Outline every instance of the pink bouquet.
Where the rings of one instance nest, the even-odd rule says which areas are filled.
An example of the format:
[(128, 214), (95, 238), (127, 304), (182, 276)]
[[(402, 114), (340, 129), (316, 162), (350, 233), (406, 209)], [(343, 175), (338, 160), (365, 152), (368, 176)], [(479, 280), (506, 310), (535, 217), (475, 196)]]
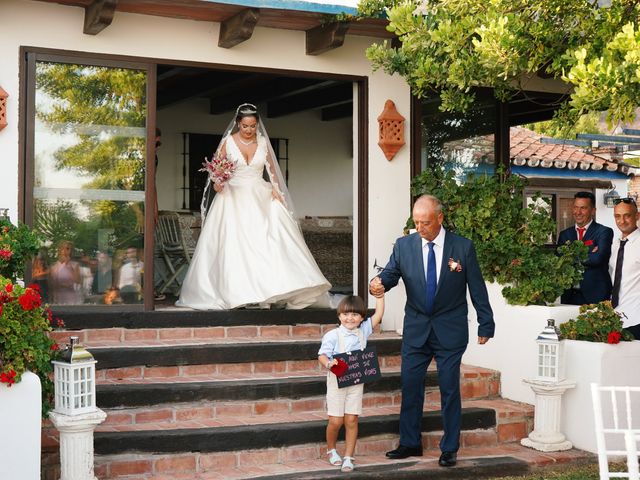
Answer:
[(205, 161), (202, 163), (203, 167), (199, 171), (207, 172), (214, 183), (222, 184), (228, 181), (233, 175), (236, 169), (236, 163), (229, 160), (226, 156), (216, 154), (210, 162), (205, 156)]

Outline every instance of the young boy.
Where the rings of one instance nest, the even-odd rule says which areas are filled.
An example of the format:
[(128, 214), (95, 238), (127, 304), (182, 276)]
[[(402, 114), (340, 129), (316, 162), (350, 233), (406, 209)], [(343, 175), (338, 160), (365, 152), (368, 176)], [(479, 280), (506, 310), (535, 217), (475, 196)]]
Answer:
[[(353, 456), (355, 449), (358, 431), (358, 418), (362, 410), (363, 384), (355, 385), (339, 389), (336, 375), (330, 370), (327, 374), (327, 397), (328, 423), (326, 431), (328, 461), (333, 465), (341, 465), (341, 471), (350, 473), (354, 468)], [(324, 335), (318, 355), (318, 359), (322, 366), (329, 369), (338, 363), (334, 355), (345, 352), (366, 349), (367, 338), (373, 333), (374, 328), (380, 324), (384, 311), (384, 295), (376, 299), (376, 306), (375, 313), (364, 321), (367, 312), (366, 305), (360, 297), (354, 296), (347, 296), (338, 304), (337, 311), (339, 322), (338, 328), (331, 330)], [(345, 455), (342, 459), (336, 450), (336, 444), (339, 431), (344, 423), (345, 429)]]

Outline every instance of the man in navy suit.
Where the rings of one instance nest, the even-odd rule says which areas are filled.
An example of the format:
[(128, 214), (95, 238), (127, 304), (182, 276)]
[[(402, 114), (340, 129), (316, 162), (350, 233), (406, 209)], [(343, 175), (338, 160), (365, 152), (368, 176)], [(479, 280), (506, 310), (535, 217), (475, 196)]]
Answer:
[(424, 402), (425, 374), (432, 359), (436, 358), (441, 399), (441, 411), (444, 434), (440, 442), (441, 455), (438, 463), (446, 468), (456, 464), (461, 424), (460, 364), (468, 342), (468, 320), (467, 287), (478, 318), (478, 343), (485, 344), (494, 334), (495, 325), (486, 287), (478, 264), (474, 247), (471, 241), (447, 231), (442, 226), (443, 218), (442, 205), (436, 197), (424, 195), (415, 202), (412, 214), (417, 232), (397, 240), (388, 263), (381, 273), (370, 282), (371, 295), (378, 296), (397, 285), (399, 278), (403, 279), (407, 295), (403, 332), (401, 376), (402, 382), (402, 398), (400, 418), (400, 444), (398, 448), (387, 453), (387, 458), (398, 459), (422, 455), (421, 428)]
[(608, 266), (613, 238), (613, 229), (596, 223), (593, 219), (596, 210), (595, 205), (595, 197), (593, 193), (585, 191), (574, 194), (573, 216), (576, 224), (560, 232), (557, 244), (560, 245), (579, 240), (588, 246), (588, 257), (584, 265), (585, 269), (582, 280), (579, 285), (564, 292), (561, 297), (561, 303), (579, 305), (597, 303), (610, 298), (612, 285), (608, 270)]

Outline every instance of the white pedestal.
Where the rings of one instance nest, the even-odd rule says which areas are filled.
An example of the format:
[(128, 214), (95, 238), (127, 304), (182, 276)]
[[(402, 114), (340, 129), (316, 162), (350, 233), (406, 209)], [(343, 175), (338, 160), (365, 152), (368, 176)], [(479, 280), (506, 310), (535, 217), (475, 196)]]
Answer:
[(562, 405), (562, 396), (567, 389), (575, 388), (576, 382), (564, 380), (558, 383), (541, 382), (536, 380), (522, 380), (531, 387), (535, 394), (535, 406), (534, 429), (529, 435), (529, 437), (521, 440), (521, 445), (545, 452), (568, 450), (572, 448), (572, 443), (560, 432)]
[(97, 411), (73, 416), (50, 412), (49, 417), (60, 433), (60, 444), (61, 480), (97, 480), (94, 474), (94, 457), (93, 434), (95, 427), (106, 419), (106, 413), (97, 408)]

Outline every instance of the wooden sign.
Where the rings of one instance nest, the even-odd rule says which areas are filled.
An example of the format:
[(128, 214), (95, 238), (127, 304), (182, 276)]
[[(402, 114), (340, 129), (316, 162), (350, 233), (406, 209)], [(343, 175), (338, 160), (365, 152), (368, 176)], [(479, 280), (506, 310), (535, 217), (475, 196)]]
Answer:
[(334, 358), (339, 358), (346, 362), (348, 366), (347, 372), (342, 376), (337, 378), (338, 388), (343, 388), (349, 386), (373, 382), (381, 377), (381, 373), (378, 360), (377, 354), (374, 346), (369, 346), (364, 350), (360, 350), (334, 355)]

